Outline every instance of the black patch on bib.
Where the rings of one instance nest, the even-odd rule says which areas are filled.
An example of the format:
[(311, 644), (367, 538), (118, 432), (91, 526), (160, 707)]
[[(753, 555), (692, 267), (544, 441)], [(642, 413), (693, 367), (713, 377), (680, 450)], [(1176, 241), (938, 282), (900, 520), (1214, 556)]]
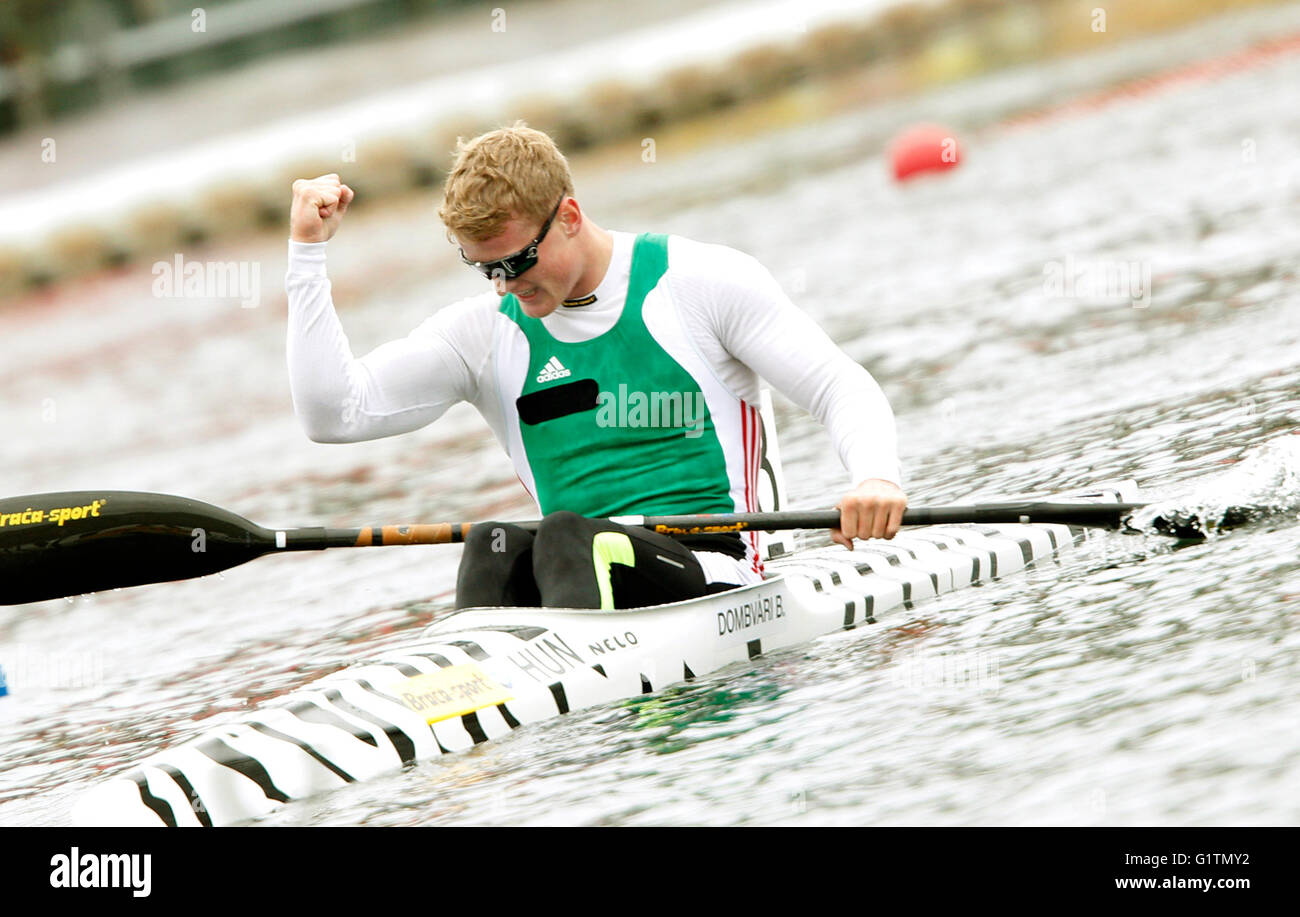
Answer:
[(521, 421), (526, 424), (533, 425), (573, 414), (596, 409), (598, 403), (599, 387), (595, 379), (581, 379), (527, 394), (516, 399), (517, 410)]

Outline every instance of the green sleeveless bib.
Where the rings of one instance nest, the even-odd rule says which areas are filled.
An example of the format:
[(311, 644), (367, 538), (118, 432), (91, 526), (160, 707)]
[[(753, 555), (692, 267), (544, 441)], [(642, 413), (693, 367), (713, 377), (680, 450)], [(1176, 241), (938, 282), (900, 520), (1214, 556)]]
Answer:
[(525, 315), (513, 293), (503, 297), (500, 308), (526, 335), (529, 351), (528, 372), (516, 403), (523, 445), (543, 514), (565, 509), (590, 517), (635, 514), (721, 513), (734, 511), (724, 454), (698, 382), (651, 336), (642, 319), (642, 303), (667, 270), (667, 235), (641, 234), (635, 239), (626, 304), (613, 327), (592, 340), (572, 343), (555, 340), (540, 320)]

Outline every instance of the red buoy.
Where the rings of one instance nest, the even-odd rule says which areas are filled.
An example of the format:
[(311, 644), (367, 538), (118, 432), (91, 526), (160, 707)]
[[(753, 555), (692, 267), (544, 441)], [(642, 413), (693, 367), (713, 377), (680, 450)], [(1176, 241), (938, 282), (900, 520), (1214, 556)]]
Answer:
[(909, 127), (895, 137), (890, 146), (890, 154), (895, 178), (900, 181), (908, 179), (922, 173), (951, 169), (959, 163), (960, 159), (957, 141), (952, 131), (937, 125), (923, 124)]

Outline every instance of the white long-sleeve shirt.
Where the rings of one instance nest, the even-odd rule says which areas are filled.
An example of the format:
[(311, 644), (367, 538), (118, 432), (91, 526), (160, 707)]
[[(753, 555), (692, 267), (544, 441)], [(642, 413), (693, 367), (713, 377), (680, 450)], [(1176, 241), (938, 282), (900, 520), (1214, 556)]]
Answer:
[[(362, 358), (355, 358), (333, 307), (326, 269), (326, 243), (290, 242), (286, 285), (289, 307), (287, 353), (294, 408), (309, 437), (319, 442), (356, 442), (409, 432), (435, 421), (456, 401), (473, 403), (507, 452), (518, 437), (513, 400), (502, 393), (501, 337), (518, 330), (499, 310), (500, 298), (492, 289), (440, 309), (403, 338), (382, 345)], [(902, 485), (893, 415), (884, 393), (867, 371), (844, 354), (812, 320), (790, 301), (770, 273), (751, 256), (727, 247), (672, 236), (669, 243), (668, 305), (698, 358), (724, 389), (750, 406), (759, 403), (760, 377), (819, 420), (826, 429), (854, 485), (875, 478)], [(611, 263), (590, 305), (561, 307), (542, 320), (547, 331), (561, 341), (586, 341), (608, 330), (618, 319), (626, 297), (634, 234), (614, 231)], [(671, 318), (647, 309), (645, 322), (652, 333)]]

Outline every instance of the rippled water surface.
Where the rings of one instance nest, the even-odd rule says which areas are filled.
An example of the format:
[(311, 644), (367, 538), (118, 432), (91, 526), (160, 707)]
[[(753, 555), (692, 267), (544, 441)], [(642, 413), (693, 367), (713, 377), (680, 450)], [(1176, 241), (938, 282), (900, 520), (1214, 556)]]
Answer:
[[(1152, 496), (1274, 498), (1281, 508), (1259, 523), (1196, 544), (1137, 534), (1099, 533), (1055, 563), (653, 695), (523, 728), (506, 740), (282, 809), (267, 824), (1297, 824), (1300, 816), (1300, 530), (1296, 510), (1300, 417), (1300, 105), (1300, 55), (1278, 53), (1211, 80), (1178, 80), (1141, 94), (1018, 124), (968, 113), (1009, 107), (1025, 73), (941, 91), (915, 101), (698, 148), (684, 131), (661, 138), (655, 165), (614, 152), (576, 161), (579, 197), (602, 226), (671, 231), (753, 252), (846, 349), (876, 375), (894, 402), (912, 503), (1062, 491), (1132, 477)], [(305, 442), (292, 417), (283, 362), (282, 241), (266, 237), (201, 257), (262, 259), (262, 306), (152, 299), (148, 267), (130, 268), (1, 312), (5, 494), (91, 487), (175, 492), (221, 504), (268, 526), (531, 516), (509, 466), (472, 411), (458, 410), (427, 431), (381, 443), (329, 447)], [(269, 558), (214, 578), (0, 610), (0, 641), (12, 695), (0, 700), (0, 824), (61, 824), (86, 783), (251, 705), (407, 639), (449, 610), (458, 549), (420, 548)], [(478, 288), (444, 244), (428, 200), (368, 209), (360, 201), (330, 251), (336, 298), (356, 351), (405, 333), (432, 310)], [(966, 140), (966, 163), (942, 177), (897, 187), (876, 154), (880, 136), (905, 119), (947, 117)], [(823, 431), (792, 405), (778, 403), (787, 475), (796, 505), (827, 505), (847, 482)], [(1053, 275), (1100, 261), (1137, 264), (1135, 296), (1050, 285)]]

